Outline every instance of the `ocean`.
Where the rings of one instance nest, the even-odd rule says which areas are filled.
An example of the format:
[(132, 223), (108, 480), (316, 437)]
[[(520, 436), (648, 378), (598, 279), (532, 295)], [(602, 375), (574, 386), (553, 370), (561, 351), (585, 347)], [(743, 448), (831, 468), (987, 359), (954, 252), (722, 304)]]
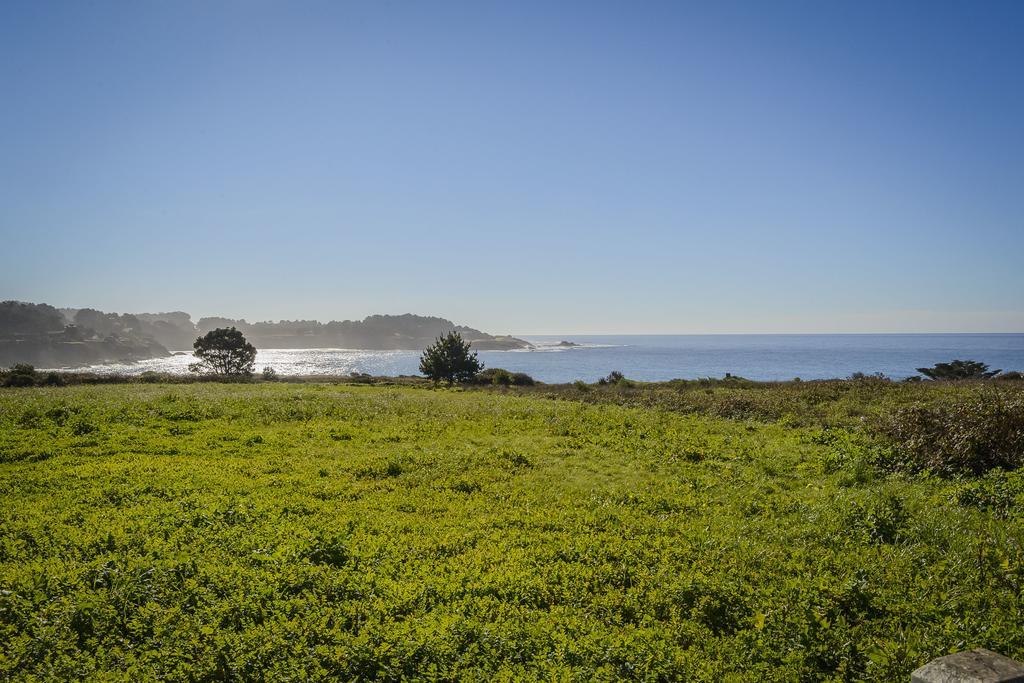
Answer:
[[(838, 335), (586, 335), (522, 337), (536, 345), (535, 350), (483, 351), (478, 354), (486, 367), (500, 367), (526, 373), (543, 382), (593, 381), (616, 369), (632, 380), (656, 381), (677, 378), (721, 377), (728, 373), (756, 380), (772, 380), (842, 378), (856, 372), (883, 374), (896, 380), (917, 374), (914, 369), (956, 359), (975, 360), (989, 364), (992, 369), (1024, 370), (1024, 334), (846, 334)], [(343, 375), (355, 372), (392, 376), (418, 374), (419, 351), (391, 351), (328, 349), (261, 349), (258, 354), (256, 368), (272, 367), (281, 375)], [(79, 369), (91, 372), (137, 374), (147, 371), (186, 373), (192, 357), (182, 355), (133, 363), (95, 365)], [(563, 339), (579, 345), (571, 347), (558, 346)]]

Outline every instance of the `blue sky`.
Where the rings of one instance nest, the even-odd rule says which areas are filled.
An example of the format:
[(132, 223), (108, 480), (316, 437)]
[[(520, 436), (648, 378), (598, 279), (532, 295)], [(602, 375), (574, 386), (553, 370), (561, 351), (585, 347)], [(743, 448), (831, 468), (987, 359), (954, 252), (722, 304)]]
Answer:
[(411, 2), (8, 2), (0, 3), (0, 297), (119, 311), (177, 310), (255, 319), (347, 319), (379, 312), (437, 314), (496, 333), (1024, 331), (1024, 2), (689, 3)]

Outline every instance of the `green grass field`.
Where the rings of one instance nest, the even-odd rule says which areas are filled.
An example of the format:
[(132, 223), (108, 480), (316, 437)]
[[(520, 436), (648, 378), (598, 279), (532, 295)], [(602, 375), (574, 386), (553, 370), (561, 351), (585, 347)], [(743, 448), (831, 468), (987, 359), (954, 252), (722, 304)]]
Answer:
[(911, 669), (947, 652), (983, 645), (1019, 659), (1024, 655), (1024, 556), (1017, 474), (988, 481), (883, 474), (864, 465), (856, 431), (824, 431), (817, 420), (755, 420), (623, 405), (496, 392), (318, 384), (207, 384), (148, 384), (0, 390), (0, 679), (23, 680), (605, 680), (908, 680)]

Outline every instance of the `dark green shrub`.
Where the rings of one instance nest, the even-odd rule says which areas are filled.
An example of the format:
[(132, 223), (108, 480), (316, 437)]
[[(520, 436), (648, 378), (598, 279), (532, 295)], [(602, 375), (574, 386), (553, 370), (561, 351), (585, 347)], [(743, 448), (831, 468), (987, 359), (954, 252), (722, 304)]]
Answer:
[(999, 374), (1000, 370), (989, 371), (987, 364), (970, 360), (954, 360), (947, 363), (938, 363), (930, 368), (917, 368), (917, 371), (932, 380), (955, 380), (978, 379), (987, 379)]
[(488, 368), (476, 374), (475, 383), (482, 385), (509, 386), (533, 386), (537, 383), (531, 376), (525, 373), (519, 372), (514, 373), (501, 368)]
[(450, 489), (461, 493), (470, 494), (478, 492), (481, 490), (481, 485), (476, 482), (468, 481), (465, 479), (459, 479), (450, 486)]
[[(728, 635), (737, 632), (747, 621), (751, 615), (741, 587), (726, 583), (712, 581), (702, 577), (696, 577), (684, 581), (673, 589), (668, 598), (671, 605), (694, 621), (704, 626), (716, 635)], [(667, 605), (658, 607), (666, 611), (673, 609)]]
[(264, 381), (276, 381), (278, 377), (276, 370), (270, 366), (265, 366), (262, 371), (262, 377)]
[(526, 456), (513, 450), (503, 450), (501, 453), (501, 457), (505, 459), (508, 463), (514, 467), (532, 467), (534, 463)]
[(847, 526), (863, 533), (872, 543), (885, 544), (896, 543), (903, 535), (903, 531), (910, 517), (901, 499), (893, 494), (885, 494), (863, 503), (857, 503), (852, 506), (847, 514)]
[(8, 387), (30, 387), (35, 385), (36, 380), (34, 366), (27, 364), (16, 364), (10, 368), (3, 382), (3, 386)]
[(94, 432), (98, 430), (97, 426), (91, 422), (83, 418), (76, 418), (70, 425), (72, 433), (76, 436), (83, 436)]
[(811, 436), (809, 440), (827, 447), (823, 460), (823, 468), (826, 473), (840, 473), (839, 484), (845, 487), (861, 485), (870, 482), (874, 477), (874, 463), (884, 456), (886, 451), (858, 432), (853, 432), (841, 429), (825, 429)]
[(72, 416), (76, 411), (64, 405), (57, 405), (45, 412), (45, 416), (54, 422), (58, 426), (63, 426)]
[(477, 383), (487, 385), (495, 385), (508, 386), (512, 384), (512, 374), (507, 370), (500, 368), (488, 368), (478, 373), (475, 378)]
[(972, 398), (960, 399), (937, 405), (914, 405), (902, 408), (877, 420), (873, 427), (874, 431), (892, 445), (894, 456), (888, 465), (891, 469), (915, 472), (927, 470), (948, 476), (960, 473), (981, 474), (996, 468), (1012, 470), (1024, 465), (1024, 398), (1007, 398), (997, 393), (988, 393)]
[(625, 381), (625, 375), (621, 372), (616, 370), (610, 372), (606, 377), (599, 379), (597, 383), (602, 386), (607, 385), (615, 385)]
[(64, 380), (61, 375), (55, 372), (51, 372), (46, 375), (42, 383), (47, 386), (64, 386), (65, 384)]
[(338, 568), (344, 567), (352, 558), (347, 543), (347, 539), (340, 536), (324, 533), (320, 533), (301, 553), (301, 557), (313, 564), (318, 564)]
[(865, 382), (880, 381), (891, 381), (884, 373), (878, 372), (867, 374), (859, 371), (853, 373), (849, 376), (849, 380)]
[(981, 478), (964, 482), (957, 488), (952, 496), (953, 502), (963, 507), (972, 507), (993, 512), (997, 518), (1007, 518), (1021, 509), (1019, 503), (1024, 502), (1024, 480), (1019, 473), (1008, 473), (1002, 470), (993, 470)]

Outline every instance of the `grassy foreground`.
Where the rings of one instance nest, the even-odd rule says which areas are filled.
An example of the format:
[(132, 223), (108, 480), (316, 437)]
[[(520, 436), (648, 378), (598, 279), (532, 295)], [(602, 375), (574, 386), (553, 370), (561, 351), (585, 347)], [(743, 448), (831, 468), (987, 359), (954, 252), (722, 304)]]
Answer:
[(1024, 556), (1020, 507), (969, 494), (975, 482), (877, 474), (846, 455), (857, 446), (806, 421), (759, 422), (666, 410), (495, 393), (316, 384), (136, 385), (0, 390), (0, 679), (29, 680), (453, 680), (908, 680), (910, 669), (949, 651), (981, 646), (1024, 657)]

